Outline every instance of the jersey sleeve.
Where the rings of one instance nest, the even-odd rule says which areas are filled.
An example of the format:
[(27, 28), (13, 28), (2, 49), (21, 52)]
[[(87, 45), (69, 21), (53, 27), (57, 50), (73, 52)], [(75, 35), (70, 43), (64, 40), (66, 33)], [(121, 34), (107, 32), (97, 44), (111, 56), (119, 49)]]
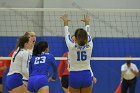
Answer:
[(134, 65), (134, 69), (136, 72), (140, 72), (139, 71), (136, 65)]
[(54, 56), (51, 54), (49, 56), (48, 62), (49, 61), (52, 67), (53, 71), (53, 73), (52, 78), (55, 79), (56, 79), (57, 73), (57, 67)]
[(65, 40), (68, 48), (73, 47), (75, 45), (73, 41), (69, 32), (69, 27), (67, 26), (64, 27), (65, 33)]
[(125, 70), (125, 65), (122, 65), (121, 67), (121, 71), (125, 71), (126, 69)]
[(91, 26), (87, 25), (86, 24), (85, 29), (88, 35), (88, 42), (89, 46), (93, 47), (93, 44), (92, 39), (90, 35), (90, 27)]

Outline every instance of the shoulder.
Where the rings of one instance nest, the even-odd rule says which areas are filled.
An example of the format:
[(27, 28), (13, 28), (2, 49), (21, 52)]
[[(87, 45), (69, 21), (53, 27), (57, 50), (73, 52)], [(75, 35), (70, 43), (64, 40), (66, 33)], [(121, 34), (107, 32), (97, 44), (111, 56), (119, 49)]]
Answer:
[(20, 54), (24, 56), (29, 54), (29, 51), (25, 50), (26, 49), (21, 49)]
[(121, 68), (125, 68), (126, 67), (126, 63), (122, 64)]
[(50, 53), (46, 53), (44, 54), (47, 58), (48, 59), (54, 59), (54, 55)]
[(137, 67), (136, 64), (132, 63), (131, 64), (132, 67)]

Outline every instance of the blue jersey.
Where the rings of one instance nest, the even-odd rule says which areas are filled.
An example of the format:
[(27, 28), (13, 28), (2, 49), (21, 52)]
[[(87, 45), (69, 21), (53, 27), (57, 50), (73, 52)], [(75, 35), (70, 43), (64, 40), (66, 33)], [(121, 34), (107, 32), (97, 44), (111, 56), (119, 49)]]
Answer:
[(50, 67), (52, 67), (54, 72), (53, 76), (51, 76), (55, 79), (56, 78), (57, 70), (57, 69), (54, 57), (52, 54), (48, 53), (42, 53), (41, 55), (37, 56), (32, 56), (32, 57), (29, 64), (29, 76), (42, 75), (47, 75), (48, 76), (49, 71)]

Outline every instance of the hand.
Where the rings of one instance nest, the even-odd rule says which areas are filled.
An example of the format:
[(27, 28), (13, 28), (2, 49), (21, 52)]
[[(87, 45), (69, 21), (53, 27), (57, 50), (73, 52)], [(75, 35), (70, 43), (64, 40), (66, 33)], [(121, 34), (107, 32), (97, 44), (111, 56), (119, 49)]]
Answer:
[(48, 82), (52, 81), (56, 81), (51, 77), (49, 77), (48, 80)]
[(88, 15), (84, 15), (84, 19), (80, 21), (86, 22), (85, 23), (85, 25), (89, 25), (89, 23), (90, 19)]
[(61, 17), (60, 17), (64, 22), (64, 26), (68, 26), (68, 22), (70, 21), (68, 18), (68, 16), (69, 15), (65, 14)]
[(96, 84), (97, 80), (95, 76), (93, 79), (93, 83)]
[(129, 69), (133, 72), (135, 71), (131, 68)]
[(59, 77), (60, 81), (61, 81), (61, 79), (63, 78)]

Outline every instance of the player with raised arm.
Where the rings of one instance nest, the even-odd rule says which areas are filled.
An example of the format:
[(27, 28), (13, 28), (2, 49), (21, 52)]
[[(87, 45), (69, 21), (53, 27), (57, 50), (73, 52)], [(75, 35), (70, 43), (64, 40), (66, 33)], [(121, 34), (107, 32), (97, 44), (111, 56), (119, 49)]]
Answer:
[[(30, 75), (28, 82), (28, 91), (31, 93), (37, 92), (38, 93), (49, 93), (49, 87), (48, 82), (51, 80), (55, 80), (56, 78), (57, 72), (57, 68), (54, 57), (52, 54), (48, 53), (49, 49), (48, 47), (48, 43), (45, 41), (41, 41), (35, 45), (33, 50), (33, 54), (29, 64), (29, 77)], [(48, 75), (49, 71), (50, 66), (51, 67), (53, 68), (53, 75), (51, 76)]]
[(29, 53), (28, 49), (31, 49), (32, 48), (31, 44), (32, 45), (29, 41), (29, 37), (27, 36), (21, 36), (19, 39), (18, 49), (14, 52), (12, 58), (9, 72), (6, 79), (6, 85), (8, 89), (10, 92), (11, 93), (24, 93), (28, 92), (25, 90), (27, 90), (25, 86), (24, 85), (22, 80), (23, 76), (25, 76), (27, 72), (25, 68), (24, 68), (26, 65), (27, 64), (30, 53)]
[(82, 28), (78, 28), (75, 32), (75, 42), (72, 41), (70, 35), (68, 24), (69, 20), (67, 15), (65, 15), (60, 18), (62, 18), (64, 22), (65, 38), (66, 43), (69, 50), (69, 62), (70, 66), (69, 83), (69, 92), (72, 93), (91, 93), (92, 91), (92, 78), (90, 70), (91, 70), (90, 64), (90, 60), (92, 52), (93, 44), (91, 37), (89, 34), (90, 30), (89, 25), (89, 20), (90, 22), (89, 16), (86, 15), (82, 21), (85, 23), (85, 30)]
[[(69, 77), (68, 79), (69, 75), (69, 65), (68, 60), (61, 60), (59, 65), (58, 68), (58, 72), (59, 78), (61, 82), (62, 87), (65, 93), (69, 93), (68, 89)], [(65, 52), (62, 57), (68, 57), (68, 52)], [(73, 41), (74, 43), (75, 41), (75, 36), (73, 35), (72, 34), (71, 38)]]

